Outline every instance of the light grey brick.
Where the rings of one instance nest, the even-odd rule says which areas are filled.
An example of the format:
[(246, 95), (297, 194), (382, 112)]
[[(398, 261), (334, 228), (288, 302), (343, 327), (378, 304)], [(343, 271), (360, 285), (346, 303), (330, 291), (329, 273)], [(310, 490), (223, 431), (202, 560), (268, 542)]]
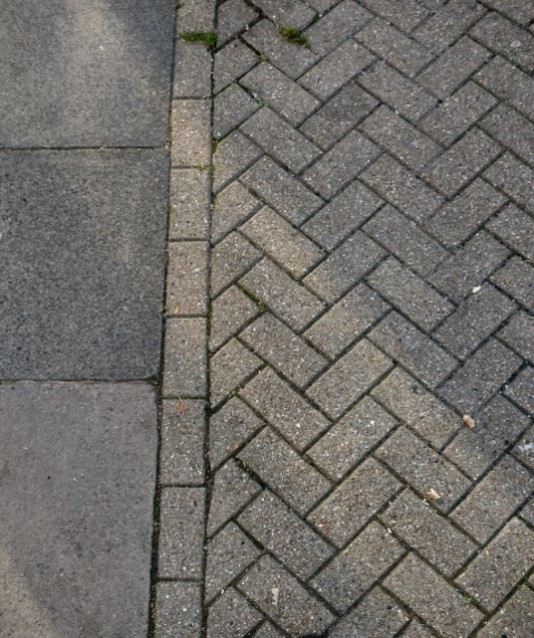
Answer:
[(256, 210), (261, 206), (261, 203), (246, 189), (237, 181), (234, 181), (217, 195), (214, 204), (212, 213), (211, 234), (211, 238), (213, 242), (217, 242), (223, 238), (226, 234), (233, 230)]
[(188, 241), (186, 242), (172, 242), (168, 244), (168, 259), (166, 305), (167, 314), (184, 316), (189, 315), (201, 315), (207, 312), (207, 243), (199, 241)]
[(505, 388), (506, 395), (514, 401), (518, 405), (526, 410), (530, 413), (534, 413), (534, 368), (530, 367), (523, 369), (510, 385)]
[(263, 620), (263, 616), (240, 594), (231, 586), (213, 603), (208, 612), (207, 625), (207, 638), (239, 638), (247, 634)]
[(266, 622), (261, 625), (261, 627), (253, 634), (253, 638), (282, 638), (281, 632), (270, 623)]
[(484, 176), (491, 184), (502, 190), (518, 203), (520, 207), (527, 209), (534, 212), (534, 171), (525, 164), (508, 153), (506, 153), (484, 172)]
[(235, 339), (233, 339), (222, 347), (210, 360), (210, 395), (212, 407), (217, 405), (221, 401), (238, 388), (255, 372), (263, 365), (262, 361)]
[(352, 35), (373, 17), (371, 13), (352, 0), (343, 0), (333, 8), (330, 12), (307, 28), (304, 35), (308, 38), (309, 43), (312, 50), (322, 56), (326, 55), (330, 51)]
[(237, 177), (249, 167), (262, 155), (262, 151), (242, 134), (238, 131), (234, 131), (221, 141), (217, 143), (213, 157), (213, 188), (214, 192), (218, 192), (231, 180)]
[(534, 618), (532, 612), (534, 608), (534, 592), (526, 587), (522, 587), (507, 601), (503, 607), (478, 634), (478, 638), (500, 638), (504, 635), (510, 636), (510, 638), (530, 638), (534, 629)]
[(531, 426), (524, 434), (513, 449), (513, 454), (522, 462), (533, 470), (534, 470), (534, 427)]
[(441, 51), (449, 45), (461, 35), (484, 14), (485, 8), (476, 2), (467, 2), (464, 0), (452, 0), (449, 2), (445, 3), (434, 12), (432, 16), (414, 31), (414, 37), (421, 42), (427, 47), (435, 51)]
[(402, 638), (432, 638), (433, 635), (430, 632), (430, 630), (423, 626), (418, 620), (414, 619), (409, 625), (405, 631), (401, 634)]
[(316, 14), (305, 3), (300, 0), (253, 0), (254, 4), (261, 9), (264, 15), (265, 15), (276, 24), (289, 24), (299, 29), (303, 28), (313, 20)]
[(422, 5), (413, 0), (407, 0), (403, 3), (402, 8), (399, 12), (399, 7), (395, 0), (363, 0), (363, 4), (375, 13), (390, 22), (394, 24), (402, 30), (408, 32), (417, 26), (429, 13)]
[(255, 317), (260, 312), (258, 306), (236, 286), (231, 286), (214, 301), (212, 303), (210, 320), (210, 350), (215, 351), (235, 334), (247, 323)]
[(173, 84), (173, 98), (209, 98), (211, 93), (211, 84), (212, 54), (208, 49), (200, 44), (196, 44), (184, 41), (179, 38), (175, 40), (175, 58)]
[(499, 104), (499, 106), (483, 119), (479, 126), (504, 146), (509, 148), (525, 161), (529, 163), (534, 163), (534, 124), (518, 113), (508, 105), (504, 104)]
[(206, 393), (206, 320), (199, 318), (169, 318), (167, 322), (167, 326), (165, 338), (165, 346), (163, 392), (164, 397), (203, 397)]
[(487, 227), (514, 250), (530, 261), (534, 261), (534, 219), (529, 215), (521, 211), (517, 206), (510, 204), (493, 219), (489, 223)]
[(217, 93), (249, 71), (259, 60), (257, 54), (249, 47), (238, 39), (234, 39), (223, 48), (216, 53), (214, 59), (214, 87), (215, 93)]
[(534, 7), (530, 1), (531, 0), (486, 0), (486, 5), (504, 14), (513, 20), (521, 24), (528, 24), (534, 17)]
[(201, 589), (199, 584), (188, 582), (161, 582), (157, 584), (155, 624), (155, 638), (173, 638), (178, 630), (182, 638), (200, 638), (201, 633), (202, 613)]
[(510, 294), (520, 303), (532, 311), (534, 310), (534, 268), (517, 256), (514, 256), (507, 264), (493, 275), (492, 281), (502, 289)]
[(210, 185), (209, 172), (196, 169), (176, 169), (171, 171), (170, 200), (169, 239), (206, 239), (208, 234), (208, 215), (210, 204)]
[(184, 0), (178, 8), (176, 18), (176, 25), (180, 31), (202, 31), (200, 32), (212, 31), (214, 27), (215, 7), (213, 0)]
[(245, 238), (237, 232), (232, 232), (216, 245), (211, 252), (211, 291), (213, 295), (217, 295), (226, 287), (235, 281), (251, 268), (251, 267), (261, 259), (261, 253)]
[(171, 161), (173, 167), (198, 167), (210, 164), (211, 149), (210, 118), (211, 108), (209, 100), (187, 100), (183, 99), (173, 101), (172, 106), (171, 124), (172, 130)]
[(214, 100), (213, 131), (213, 137), (217, 139), (221, 138), (237, 127), (245, 120), (260, 108), (259, 104), (245, 91), (237, 84), (233, 83), (228, 86), (217, 95)]
[(259, 14), (255, 9), (243, 0), (228, 0), (218, 7), (217, 20), (217, 28), (218, 44), (221, 45), (248, 28), (251, 23), (255, 21)]

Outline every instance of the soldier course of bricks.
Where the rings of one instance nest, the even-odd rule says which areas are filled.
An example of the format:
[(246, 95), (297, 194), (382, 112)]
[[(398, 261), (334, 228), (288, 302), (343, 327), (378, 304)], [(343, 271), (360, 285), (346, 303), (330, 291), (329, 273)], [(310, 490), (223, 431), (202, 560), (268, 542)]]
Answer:
[(534, 285), (534, 3), (530, 0), (182, 0), (177, 7), (172, 112), (172, 159), (158, 511), (157, 582), (151, 631), (156, 638), (297, 638), (310, 635), (337, 638), (533, 638), (534, 627)]

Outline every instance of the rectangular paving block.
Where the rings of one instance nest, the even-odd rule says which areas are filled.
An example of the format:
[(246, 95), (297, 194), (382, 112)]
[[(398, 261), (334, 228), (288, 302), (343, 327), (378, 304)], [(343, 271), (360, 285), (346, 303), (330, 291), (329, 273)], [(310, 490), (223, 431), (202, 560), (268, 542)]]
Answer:
[(0, 387), (0, 467), (2, 471), (0, 534), (2, 541), (0, 556), (0, 595), (1, 634), (21, 638), (94, 635), (104, 638), (145, 638), (147, 634), (153, 523), (152, 512), (156, 478), (157, 432), (156, 398), (152, 387), (144, 383), (48, 383), (21, 382)]
[(0, 152), (2, 191), (0, 199), (0, 229), (2, 233), (0, 304), (3, 308), (0, 320), (0, 378), (113, 379), (146, 378), (157, 375), (160, 358), (161, 320), (164, 279), (164, 248), (167, 208), (168, 162), (164, 152), (147, 150), (83, 151)]
[(207, 345), (206, 322), (203, 318), (172, 318), (167, 321), (165, 344), (164, 378), (163, 383), (163, 393), (165, 397), (204, 397), (206, 393), (206, 349)]
[(154, 638), (173, 638), (179, 630), (181, 638), (200, 638), (201, 632), (202, 612), (201, 589), (199, 584), (190, 582), (161, 582), (157, 584), (155, 626)]
[(168, 249), (166, 307), (168, 315), (186, 316), (191, 315), (205, 315), (207, 311), (207, 300), (208, 284), (207, 280), (208, 250), (207, 242), (199, 241), (184, 241), (182, 242), (169, 242)]
[(181, 99), (173, 101), (171, 118), (172, 132), (171, 159), (172, 167), (186, 167), (205, 168), (210, 164), (211, 148), (210, 121), (211, 105), (209, 100), (191, 100)]

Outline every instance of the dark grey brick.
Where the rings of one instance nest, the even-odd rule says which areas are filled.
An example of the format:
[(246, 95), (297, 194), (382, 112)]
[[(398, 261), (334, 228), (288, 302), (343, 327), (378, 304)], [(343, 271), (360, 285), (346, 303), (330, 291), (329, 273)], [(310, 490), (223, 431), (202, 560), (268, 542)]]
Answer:
[(352, 131), (344, 138), (338, 142), (327, 152), (323, 155), (309, 168), (303, 173), (303, 180), (323, 196), (329, 198), (354, 179), (354, 177), (376, 158), (380, 153), (379, 147), (356, 131)]
[(381, 199), (360, 182), (354, 181), (347, 186), (341, 193), (336, 196), (325, 206), (321, 209), (302, 226), (303, 230), (318, 243), (330, 251), (364, 222), (384, 203)]
[(228, 235), (213, 248), (211, 252), (211, 291), (212, 295), (217, 295), (226, 287), (238, 279), (261, 258), (261, 253), (245, 238), (237, 232), (233, 232)]
[(472, 293), (473, 289), (480, 285), (510, 254), (507, 248), (484, 231), (480, 231), (449, 259), (441, 264), (428, 279), (428, 280), (457, 303)]
[(417, 225), (394, 208), (388, 205), (384, 207), (377, 213), (363, 226), (363, 230), (409, 266), (424, 276), (436, 268), (449, 254), (444, 248)]
[(534, 318), (522, 310), (514, 316), (503, 329), (499, 332), (498, 336), (509, 346), (513, 349), (521, 356), (527, 359), (534, 364)]
[(241, 387), (246, 380), (263, 365), (262, 361), (235, 339), (232, 339), (219, 350), (210, 360), (210, 396), (211, 406), (214, 407), (229, 395)]
[(522, 207), (534, 212), (534, 171), (526, 165), (518, 160), (509, 153), (506, 153), (484, 172), (484, 176), (491, 184), (502, 190), (518, 203)]
[[(322, 632), (335, 618), (323, 604), (309, 594), (300, 583), (272, 558), (264, 555), (252, 568), (239, 583), (238, 587), (266, 613), (286, 631), (293, 635), (299, 635), (303, 632), (316, 631)], [(276, 604), (273, 599), (273, 588), (277, 593)]]
[(452, 525), (446, 517), (442, 516), (432, 507), (417, 496), (410, 490), (406, 488), (380, 516), (387, 528), (392, 530), (426, 559), (449, 577), (455, 573), (477, 549), (476, 544)]
[(439, 496), (436, 505), (443, 511), (450, 509), (460, 498), (470, 486), (470, 482), (448, 461), (437, 453), (419, 438), (404, 427), (399, 427), (375, 453), (376, 457), (382, 460), (407, 481), (423, 496), (427, 495), (430, 490), (434, 490)]
[(292, 447), (280, 438), (271, 428), (267, 427), (250, 442), (239, 454), (240, 460), (274, 491), (278, 493), (281, 497), (299, 513), (302, 514), (311, 508), (330, 488), (330, 482), (301, 458)]
[(504, 14), (513, 20), (522, 24), (528, 24), (534, 17), (534, 7), (530, 1), (531, 0), (512, 0), (511, 2), (508, 0), (486, 0), (485, 4), (490, 7)]
[[(213, 157), (213, 188), (214, 192), (218, 192), (231, 180), (235, 178), (244, 171), (256, 160), (262, 155), (260, 149), (238, 131), (234, 131), (223, 140), (217, 143)], [(209, 178), (209, 173), (206, 172)]]
[(178, 8), (176, 19), (176, 24), (179, 25), (181, 30), (186, 31), (208, 31), (213, 30), (215, 15), (214, 6), (212, 0), (183, 0)]
[(528, 367), (522, 371), (510, 385), (505, 388), (506, 395), (510, 398), (517, 404), (526, 410), (530, 413), (534, 413), (534, 368)]
[(254, 4), (271, 20), (276, 24), (288, 24), (300, 29), (304, 28), (308, 24), (313, 20), (316, 14), (305, 3), (300, 0), (253, 0)]
[(368, 278), (369, 284), (425, 331), (429, 331), (453, 310), (453, 306), (446, 299), (442, 297), (423, 280), (401, 264), (394, 257), (390, 257), (385, 261)]
[(483, 410), (474, 416), (475, 426), (471, 429), (464, 427), (445, 449), (444, 454), (467, 474), (474, 479), (478, 478), (503, 452), (529, 424), (528, 418), (524, 415), (511, 403), (498, 394)]
[(345, 611), (373, 585), (375, 581), (401, 557), (405, 550), (391, 534), (377, 522), (372, 522), (367, 528), (340, 553), (311, 581), (311, 585), (341, 613)]
[(241, 327), (255, 317), (259, 312), (258, 306), (236, 286), (231, 286), (214, 301), (212, 302), (210, 320), (210, 350), (215, 351), (241, 329)]
[(221, 45), (248, 28), (249, 26), (259, 15), (257, 11), (243, 0), (228, 0), (218, 7), (217, 16), (217, 28), (218, 44)]
[(175, 42), (175, 59), (173, 83), (173, 98), (209, 98), (211, 93), (211, 78), (212, 56), (210, 51), (201, 45), (189, 43), (177, 38)]
[(507, 199), (482, 179), (478, 178), (456, 197), (439, 209), (433, 217), (426, 223), (425, 228), (448, 247), (453, 247), (463, 242), (505, 203)]
[(270, 369), (266, 368), (259, 374), (240, 392), (241, 396), (293, 445), (300, 451), (304, 448), (326, 428), (329, 424), (328, 420), (314, 408), (300, 395)]
[(200, 318), (169, 318), (166, 325), (163, 393), (164, 397), (203, 397), (206, 393), (206, 348), (207, 344), (206, 321)]
[(212, 242), (216, 243), (251, 215), (256, 210), (261, 206), (260, 202), (242, 186), (238, 181), (233, 182), (217, 195), (212, 209), (211, 232), (211, 236)]
[(532, 311), (534, 310), (534, 268), (517, 256), (514, 256), (511, 260), (492, 277), (492, 281), (515, 298), (520, 303)]
[(311, 514), (308, 519), (321, 533), (338, 546), (343, 546), (354, 536), (379, 509), (385, 505), (394, 494), (400, 490), (401, 484), (394, 476), (374, 459), (370, 458), (359, 465)]
[(418, 620), (414, 619), (409, 625), (405, 631), (401, 634), (402, 638), (432, 638), (432, 634), (431, 634), (429, 629), (423, 626)]
[(492, 338), (480, 348), (442, 387), (440, 394), (464, 413), (471, 414), (485, 403), (506, 381), (520, 366), (521, 360), (510, 350)]
[(490, 284), (486, 283), (482, 287), (480, 291), (471, 295), (461, 303), (453, 314), (448, 317), (435, 333), (436, 339), (451, 352), (461, 359), (465, 359), (485, 338), (494, 332), (497, 328), (516, 308), (514, 303)]
[(159, 582), (157, 586), (155, 624), (155, 638), (173, 638), (178, 630), (182, 638), (201, 638), (202, 610), (201, 589), (199, 584), (187, 582)]
[(534, 163), (534, 124), (518, 113), (506, 104), (500, 104), (497, 108), (492, 111), (487, 117), (483, 119), (480, 125), (484, 130), (503, 145), (509, 148), (527, 162)]
[(403, 4), (401, 12), (397, 3), (393, 0), (363, 0), (363, 4), (375, 13), (398, 27), (404, 31), (410, 31), (418, 25), (429, 13), (423, 6), (414, 0), (406, 0)]
[(341, 415), (352, 403), (368, 390), (370, 386), (392, 366), (392, 362), (369, 341), (364, 339), (359, 342), (346, 354), (340, 359), (307, 390), (306, 394), (331, 416), (335, 418)]
[(396, 421), (373, 400), (369, 397), (365, 397), (310, 448), (307, 453), (316, 465), (334, 479), (339, 480), (365, 456), (396, 425)]
[(358, 282), (383, 257), (385, 253), (376, 243), (358, 230), (346, 240), (308, 275), (303, 280), (317, 295), (329, 302), (336, 300), (354, 284)]
[(485, 543), (488, 539), (529, 496), (534, 488), (534, 476), (514, 459), (506, 455), (483, 479), (452, 513), (452, 519), (468, 532), (480, 543)]
[(530, 638), (534, 629), (534, 621), (531, 610), (534, 609), (534, 592), (526, 587), (522, 587), (508, 600), (498, 614), (495, 614), (489, 622), (478, 634), (478, 638), (500, 638), (504, 635), (510, 636), (510, 638)]
[(234, 39), (214, 55), (214, 90), (217, 93), (249, 71), (259, 60), (258, 56), (253, 50), (238, 39)]
[(237, 84), (233, 83), (228, 86), (215, 97), (214, 102), (213, 125), (213, 138), (218, 139), (225, 136), (260, 108), (259, 104), (246, 92)]
[(204, 171), (196, 169), (176, 169), (171, 171), (171, 179), (169, 200), (170, 208), (170, 214), (168, 234), (170, 239), (206, 239), (208, 234), (208, 215), (210, 203), (210, 183), (208, 171)]
[(229, 587), (215, 602), (209, 609), (207, 621), (207, 638), (239, 638), (247, 634), (263, 620), (263, 616), (240, 594), (233, 587)]
[(440, 6), (426, 22), (414, 31), (414, 37), (421, 42), (427, 47), (435, 51), (439, 51), (445, 48), (449, 45), (461, 35), (484, 14), (485, 10), (483, 6), (476, 2), (467, 2), (464, 0), (452, 0)]
[(270, 623), (266, 622), (261, 625), (261, 627), (253, 634), (253, 638), (282, 638), (281, 632)]
[(207, 277), (208, 249), (207, 242), (201, 241), (183, 241), (168, 243), (167, 287), (166, 296), (166, 311), (168, 315), (204, 315), (207, 311)]
[(383, 197), (416, 222), (421, 222), (431, 216), (443, 201), (442, 197), (411, 172), (390, 156), (384, 155), (361, 175), (361, 179)]
[(534, 219), (529, 215), (523, 212), (516, 206), (511, 204), (498, 214), (497, 217), (490, 221), (487, 227), (514, 250), (530, 261), (534, 261)]
[(306, 524), (285, 504), (277, 497), (268, 490), (264, 490), (248, 508), (240, 515), (238, 522), (243, 527), (285, 565), (295, 573), (299, 578), (307, 579), (334, 553), (333, 548)]
[(534, 470), (534, 426), (531, 426), (520, 439), (513, 450), (514, 456)]

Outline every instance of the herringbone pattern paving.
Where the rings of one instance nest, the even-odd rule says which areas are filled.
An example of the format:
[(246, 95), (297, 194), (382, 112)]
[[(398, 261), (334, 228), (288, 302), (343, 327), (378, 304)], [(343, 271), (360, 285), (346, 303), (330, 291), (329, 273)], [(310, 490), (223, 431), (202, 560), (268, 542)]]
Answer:
[[(534, 99), (533, 3), (529, 0), (402, 0), (227, 0), (218, 6), (218, 46), (214, 55), (214, 154), (211, 279), (209, 464), (211, 468), (205, 593), (208, 638), (269, 638), (327, 633), (332, 638), (468, 638), (531, 638), (534, 634), (534, 455), (534, 435), (529, 415), (534, 411)], [(309, 46), (288, 43), (279, 33), (284, 24), (303, 31)]]

